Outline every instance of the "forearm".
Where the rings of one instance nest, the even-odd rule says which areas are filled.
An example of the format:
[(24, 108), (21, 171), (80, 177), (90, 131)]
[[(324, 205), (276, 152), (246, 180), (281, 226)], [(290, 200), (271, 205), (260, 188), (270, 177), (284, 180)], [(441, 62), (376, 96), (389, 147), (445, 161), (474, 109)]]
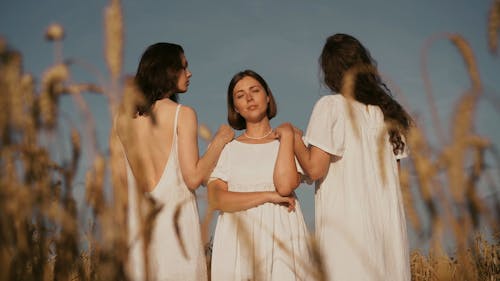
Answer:
[(328, 153), (314, 146), (306, 146), (302, 140), (303, 138), (295, 139), (294, 151), (297, 158), (304, 172), (310, 179), (314, 181), (323, 178), (327, 174), (332, 156)]
[(192, 190), (193, 190), (200, 186), (208, 177), (215, 167), (217, 163), (219, 157), (225, 145), (225, 143), (219, 140), (215, 139), (207, 148), (203, 156), (199, 158), (192, 169), (188, 169), (191, 171), (184, 178), (185, 184)]
[(299, 177), (295, 163), (293, 138), (288, 139), (284, 139), (280, 140), (280, 146), (277, 158), (274, 169), (273, 178), (274, 183), (276, 190), (280, 195), (285, 196), (289, 195), (298, 187), (299, 183)]
[(214, 139), (207, 148), (207, 149), (203, 155), (198, 161), (196, 169), (202, 178), (203, 179), (207, 178), (215, 167), (222, 151), (226, 143), (218, 139)]
[(271, 192), (233, 192), (214, 187), (209, 187), (209, 205), (212, 210), (219, 210), (225, 212), (234, 212), (243, 211), (261, 205), (270, 201), (269, 196)]
[(295, 156), (297, 159), (305, 174), (309, 176), (311, 168), (312, 168), (312, 163), (310, 155), (311, 153), (310, 149), (306, 146), (301, 137), (297, 138), (295, 138), (294, 143), (294, 150)]

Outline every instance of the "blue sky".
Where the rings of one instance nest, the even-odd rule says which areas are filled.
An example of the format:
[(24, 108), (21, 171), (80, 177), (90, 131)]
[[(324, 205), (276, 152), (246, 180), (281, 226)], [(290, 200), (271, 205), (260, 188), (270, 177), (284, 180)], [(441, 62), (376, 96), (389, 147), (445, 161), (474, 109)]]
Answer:
[[(492, 1), (456, 0), (397, 0), (375, 1), (365, 0), (315, 1), (295, 0), (251, 1), (229, 0), (200, 1), (190, 0), (150, 1), (122, 1), (125, 24), (124, 74), (134, 74), (141, 54), (148, 45), (161, 41), (178, 43), (183, 46), (193, 75), (188, 93), (181, 96), (181, 102), (196, 109), (199, 121), (214, 129), (226, 121), (225, 94), (228, 82), (235, 72), (248, 68), (258, 71), (268, 81), (278, 103), (278, 115), (273, 121), (273, 125), (288, 121), (303, 129), (307, 126), (309, 115), (316, 100), (329, 92), (319, 82), (317, 60), (326, 37), (335, 33), (348, 33), (358, 38), (369, 50), (378, 63), (379, 69), (401, 92), (407, 101), (405, 105), (426, 129), (432, 140), (433, 134), (421, 71), (421, 50), (425, 40), (437, 33), (447, 32), (460, 34), (471, 44), (487, 94), (479, 104), (476, 128), (479, 134), (488, 136), (497, 147), (500, 142), (500, 133), (498, 129), (498, 107), (500, 99), (498, 77), (500, 66), (499, 58), (490, 54), (487, 47), (487, 14)], [(90, 0), (86, 1), (26, 0), (22, 1), (3, 1), (0, 5), (0, 33), (11, 46), (23, 54), (25, 71), (40, 79), (43, 71), (53, 63), (53, 46), (44, 40), (44, 31), (50, 23), (59, 23), (65, 28), (66, 36), (63, 45), (64, 57), (82, 60), (96, 68), (104, 78), (108, 76), (104, 61), (104, 39), (103, 26), (105, 1)], [(470, 85), (462, 59), (453, 45), (445, 40), (438, 40), (430, 48), (426, 59), (441, 118), (446, 128), (457, 99)], [(88, 94), (86, 97), (97, 124), (97, 134), (101, 148), (106, 151), (109, 122), (105, 98)], [(298, 193), (309, 225), (313, 223), (313, 187), (303, 186)], [(80, 124), (82, 118), (68, 97), (62, 100), (62, 111), (68, 124)], [(80, 82), (98, 82), (97, 74), (74, 66), (71, 79)], [(82, 169), (89, 165), (83, 161)]]

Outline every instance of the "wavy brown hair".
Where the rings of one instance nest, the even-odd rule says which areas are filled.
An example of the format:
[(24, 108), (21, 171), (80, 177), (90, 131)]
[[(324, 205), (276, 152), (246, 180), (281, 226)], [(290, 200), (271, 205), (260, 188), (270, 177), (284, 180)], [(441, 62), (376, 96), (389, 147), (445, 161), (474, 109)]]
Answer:
[(376, 62), (371, 56), (368, 50), (355, 38), (346, 34), (335, 34), (326, 39), (319, 61), (324, 77), (324, 83), (333, 91), (338, 93), (345, 94), (341, 92), (345, 76), (347, 72), (357, 68), (365, 71), (356, 72), (354, 87), (353, 91), (355, 100), (367, 105), (375, 105), (379, 107), (383, 113), (385, 121), (388, 125), (389, 138), (392, 145), (394, 154), (398, 154), (404, 151), (405, 144), (401, 136), (405, 136), (413, 122), (410, 116), (404, 109), (392, 96), (390, 91), (381, 79), (376, 67)]
[(175, 102), (178, 102), (177, 89), (177, 83), (179, 75), (179, 71), (184, 67), (182, 63), (181, 55), (184, 54), (183, 48), (179, 45), (171, 43), (160, 42), (149, 46), (142, 55), (135, 77), (135, 81), (144, 97), (144, 102), (140, 104), (136, 105), (136, 110), (139, 115), (144, 115), (149, 113), (153, 104), (158, 100), (168, 97)]

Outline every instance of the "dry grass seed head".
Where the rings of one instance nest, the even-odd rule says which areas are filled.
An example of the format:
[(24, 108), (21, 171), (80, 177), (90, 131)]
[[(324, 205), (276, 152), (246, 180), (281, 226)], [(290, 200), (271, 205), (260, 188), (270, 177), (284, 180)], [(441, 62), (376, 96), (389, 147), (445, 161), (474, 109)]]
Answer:
[(491, 6), (489, 11), (488, 22), (488, 45), (491, 53), (495, 54), (496, 56), (498, 49), (498, 32), (500, 28), (500, 1), (498, 0), (494, 0)]
[(412, 279), (413, 280), (417, 281), (432, 280), (433, 273), (433, 269), (426, 257), (418, 251), (413, 251), (410, 256), (410, 264)]
[(181, 249), (182, 254), (185, 259), (190, 259), (190, 257), (189, 257), (186, 249), (185, 242), (182, 237), (181, 231), (179, 223), (180, 216), (182, 209), (183, 205), (187, 203), (188, 201), (187, 200), (180, 202), (176, 207), (174, 213), (173, 219), (173, 223), (177, 240)]
[(199, 135), (204, 141), (209, 142), (211, 141), (212, 137), (213, 136), (211, 131), (207, 125), (205, 124), (200, 124), (198, 129), (198, 133)]
[(463, 58), (472, 84), (472, 88), (474, 92), (477, 96), (481, 90), (481, 81), (479, 72), (474, 55), (472, 49), (468, 43), (461, 35), (455, 34), (451, 34), (448, 38), (458, 49)]
[(411, 147), (412, 151), (410, 158), (413, 163), (417, 177), (419, 187), (424, 200), (428, 201), (433, 198), (433, 194), (431, 182), (434, 177), (437, 173), (436, 168), (430, 157), (430, 152), (429, 145), (423, 133), (423, 131), (416, 126), (413, 126), (410, 130), (408, 134), (407, 141), (408, 146)]
[(110, 4), (105, 11), (105, 37), (106, 41), (105, 48), (105, 54), (106, 62), (111, 74), (112, 79), (115, 81), (119, 78), (121, 71), (122, 67), (123, 43), (123, 18), (120, 1), (118, 0), (112, 0)]
[(39, 100), (39, 107), (42, 119), (45, 125), (49, 128), (54, 128), (57, 119), (58, 111), (58, 106), (59, 96), (61, 95), (64, 88), (64, 83), (69, 77), (69, 71), (66, 65), (62, 64), (58, 64), (53, 66), (47, 70), (44, 74), (42, 78), (42, 91)]
[(49, 41), (59, 41), (63, 39), (64, 37), (64, 31), (63, 27), (60, 24), (54, 23), (48, 26), (45, 33), (45, 38)]
[(417, 200), (414, 200), (410, 187), (410, 174), (407, 168), (403, 168), (399, 170), (399, 175), (403, 204), (405, 208), (406, 214), (409, 220), (418, 234), (422, 232), (422, 224), (421, 220), (414, 203)]
[(86, 177), (86, 199), (88, 204), (93, 207), (96, 213), (102, 211), (105, 206), (104, 191), (104, 180), (106, 160), (102, 155), (98, 155), (94, 160), (92, 169), (87, 172)]
[(453, 122), (453, 143), (443, 149), (443, 154), (444, 160), (447, 165), (447, 170), (449, 185), (452, 190), (453, 198), (460, 203), (464, 201), (465, 193), (465, 187), (466, 183), (463, 169), (467, 159), (466, 154), (469, 148), (467, 140), (472, 134), (475, 109), (477, 105), (477, 96), (472, 93), (466, 93), (460, 100), (454, 113)]
[(355, 137), (360, 138), (360, 133), (356, 118), (354, 112), (354, 107), (353, 103), (355, 99), (355, 93), (354, 95), (356, 78), (360, 70), (358, 67), (352, 67), (347, 71), (343, 77), (342, 82), (342, 87), (341, 91), (342, 95), (346, 98), (347, 102), (347, 108), (348, 112), (347, 116), (351, 126), (354, 129)]

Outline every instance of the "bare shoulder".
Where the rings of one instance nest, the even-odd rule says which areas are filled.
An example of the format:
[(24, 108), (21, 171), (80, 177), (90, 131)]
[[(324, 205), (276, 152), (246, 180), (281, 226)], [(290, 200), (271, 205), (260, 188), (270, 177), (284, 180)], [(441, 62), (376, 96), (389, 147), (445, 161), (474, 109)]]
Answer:
[(197, 118), (196, 111), (192, 108), (188, 106), (183, 105), (180, 107), (179, 118), (179, 125), (184, 124), (196, 124), (197, 122)]
[(187, 115), (196, 116), (196, 111), (191, 107), (184, 105), (183, 104), (180, 108), (180, 113), (184, 115)]

